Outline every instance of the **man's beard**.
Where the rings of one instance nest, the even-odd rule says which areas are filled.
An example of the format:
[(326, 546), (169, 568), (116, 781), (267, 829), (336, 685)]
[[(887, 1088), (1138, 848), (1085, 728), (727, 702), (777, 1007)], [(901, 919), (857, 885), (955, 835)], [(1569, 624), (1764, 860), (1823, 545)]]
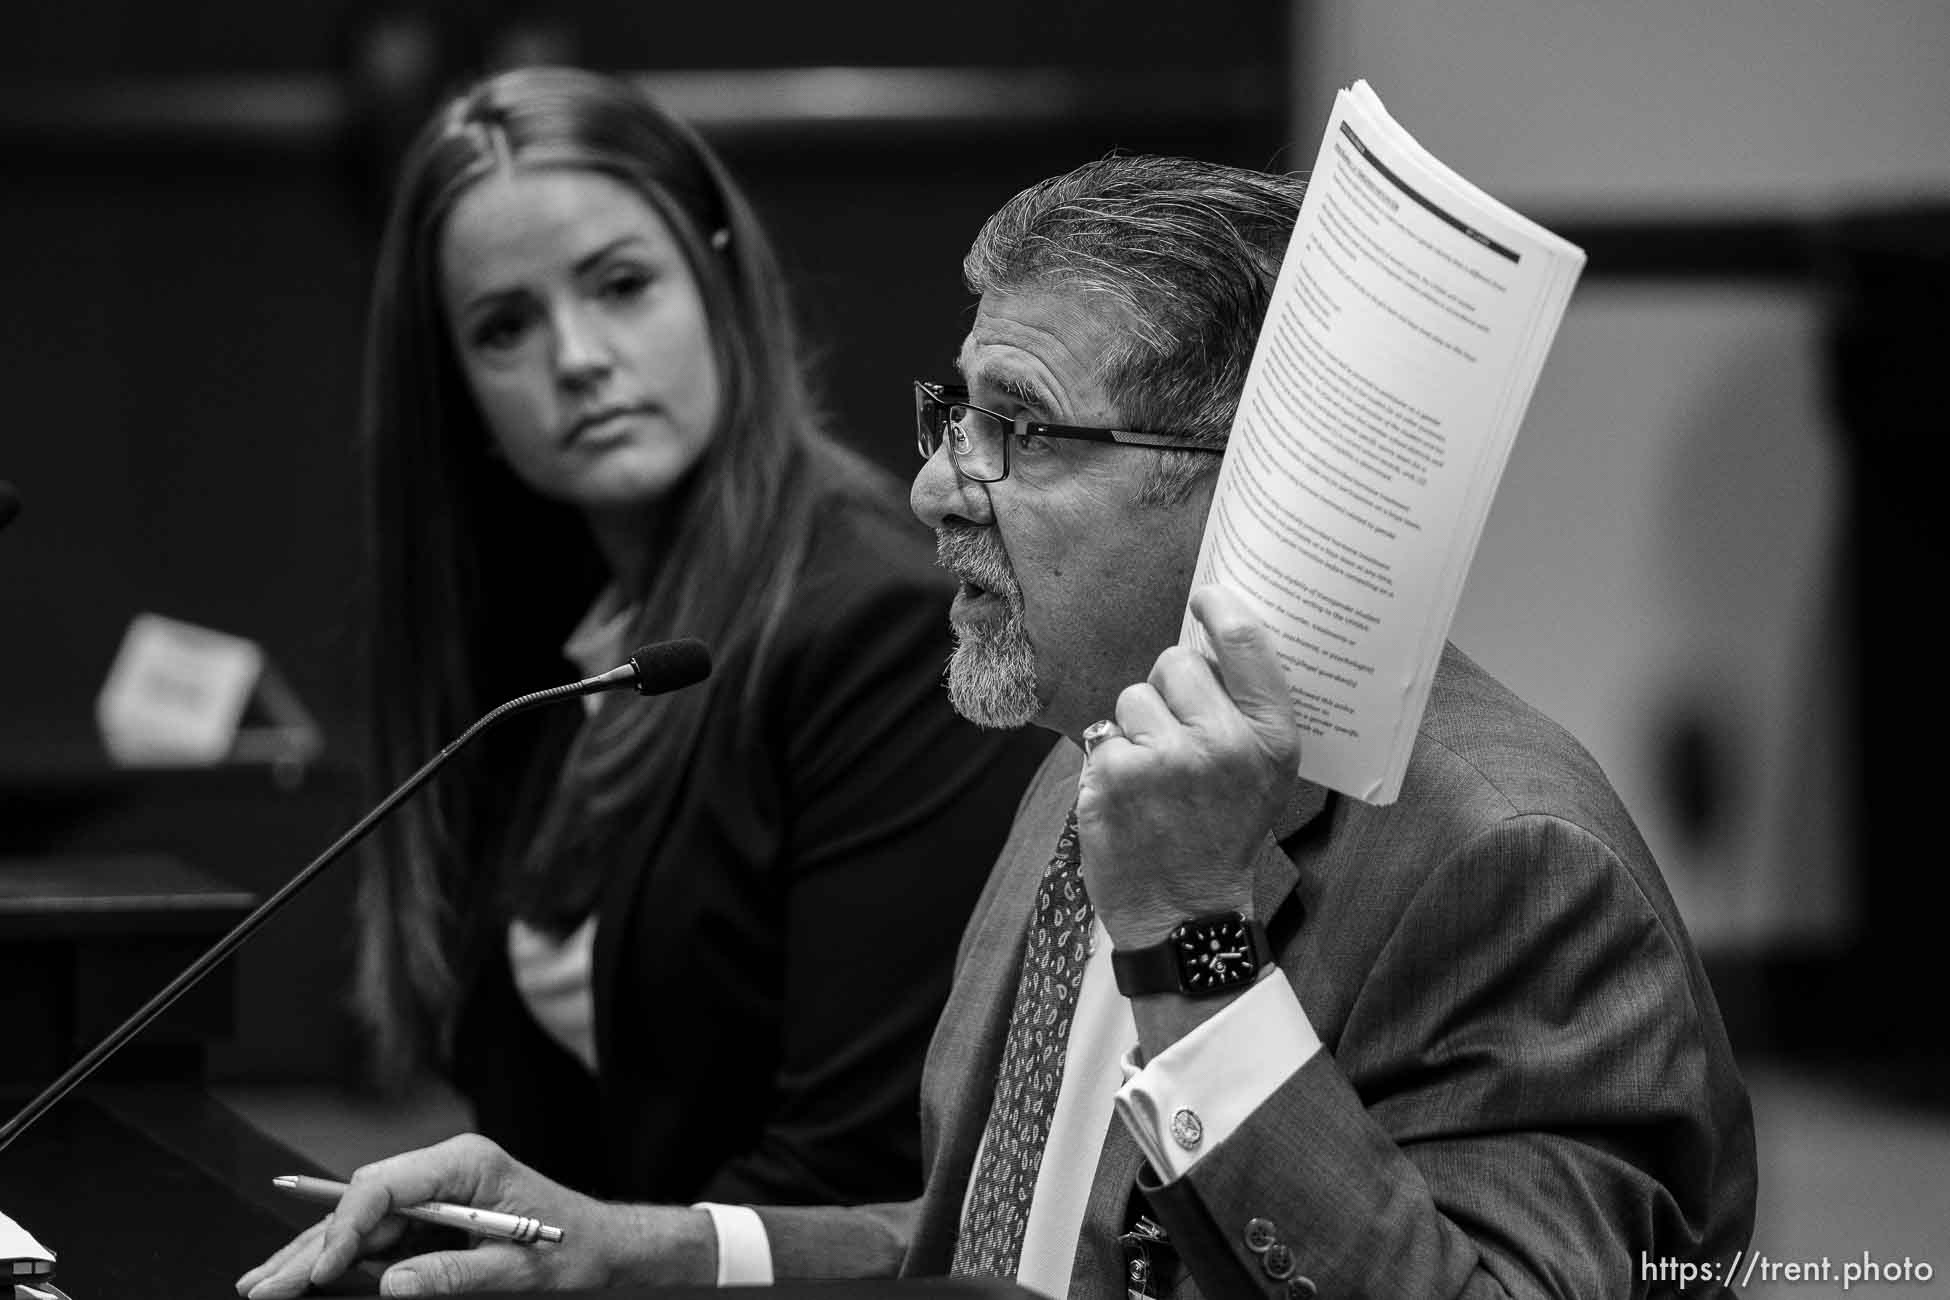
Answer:
[(959, 714), (981, 726), (1003, 730), (1032, 723), (1042, 709), (1036, 693), (1035, 655), (1027, 634), (1022, 592), (992, 531), (964, 525), (937, 527), (937, 562), (969, 584), (1003, 599), (1007, 611), (984, 619), (950, 623), (956, 641), (946, 674), (951, 703)]

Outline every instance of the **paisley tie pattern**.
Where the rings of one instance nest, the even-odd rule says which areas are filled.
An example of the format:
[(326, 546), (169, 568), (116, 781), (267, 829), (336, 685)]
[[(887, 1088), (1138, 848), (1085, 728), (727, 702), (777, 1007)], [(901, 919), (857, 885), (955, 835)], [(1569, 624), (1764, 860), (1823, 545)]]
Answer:
[(1037, 894), (1013, 1010), (975, 1176), (950, 1270), (952, 1275), (1015, 1278), (1029, 1210), (1061, 1080), (1069, 1034), (1090, 946), (1093, 913), (1081, 879), (1076, 812), (1070, 811)]

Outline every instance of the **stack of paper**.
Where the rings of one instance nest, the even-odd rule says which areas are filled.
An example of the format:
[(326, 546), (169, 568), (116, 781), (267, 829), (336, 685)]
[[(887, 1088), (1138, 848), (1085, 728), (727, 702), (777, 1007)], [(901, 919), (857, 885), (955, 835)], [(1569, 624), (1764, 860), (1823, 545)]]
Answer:
[[(1535, 383), (1585, 259), (1582, 251), (1498, 202), (1433, 157), (1396, 124), (1363, 81), (1340, 94), (1318, 156), (1252, 360), (1215, 492), (1194, 583), (1223, 582), (1249, 598), (1274, 634), (1302, 735), (1300, 776), (1367, 801), (1385, 805), (1396, 798), (1471, 558)], [(1183, 640), (1210, 652), (1188, 613)]]

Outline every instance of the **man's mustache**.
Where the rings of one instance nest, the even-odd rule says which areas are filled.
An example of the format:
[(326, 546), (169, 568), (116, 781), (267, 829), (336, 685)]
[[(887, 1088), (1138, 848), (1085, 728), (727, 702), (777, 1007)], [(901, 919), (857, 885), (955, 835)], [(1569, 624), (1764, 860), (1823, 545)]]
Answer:
[(945, 524), (936, 528), (938, 565), (987, 590), (1008, 597), (1012, 604), (1019, 603), (1020, 590), (1005, 552), (992, 530), (966, 525)]

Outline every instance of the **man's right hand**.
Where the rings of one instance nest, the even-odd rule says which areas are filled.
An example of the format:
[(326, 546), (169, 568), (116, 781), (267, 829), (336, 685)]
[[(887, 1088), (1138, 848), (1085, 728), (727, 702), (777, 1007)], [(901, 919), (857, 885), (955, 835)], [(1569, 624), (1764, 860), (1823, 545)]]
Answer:
[(390, 1212), (395, 1207), (436, 1200), (533, 1217), (564, 1230), (561, 1243), (526, 1245), (482, 1239), (469, 1249), (420, 1255), (391, 1264), (380, 1281), (384, 1295), (441, 1295), (468, 1291), (585, 1289), (628, 1284), (711, 1284), (716, 1278), (716, 1235), (709, 1216), (702, 1210), (603, 1203), (576, 1193), (524, 1167), (488, 1139), (471, 1134), (371, 1164), (356, 1172), (335, 1211), (237, 1281), (238, 1294), (257, 1300), (302, 1295), (309, 1285), (335, 1279), (360, 1259), (396, 1243), (407, 1221)]

